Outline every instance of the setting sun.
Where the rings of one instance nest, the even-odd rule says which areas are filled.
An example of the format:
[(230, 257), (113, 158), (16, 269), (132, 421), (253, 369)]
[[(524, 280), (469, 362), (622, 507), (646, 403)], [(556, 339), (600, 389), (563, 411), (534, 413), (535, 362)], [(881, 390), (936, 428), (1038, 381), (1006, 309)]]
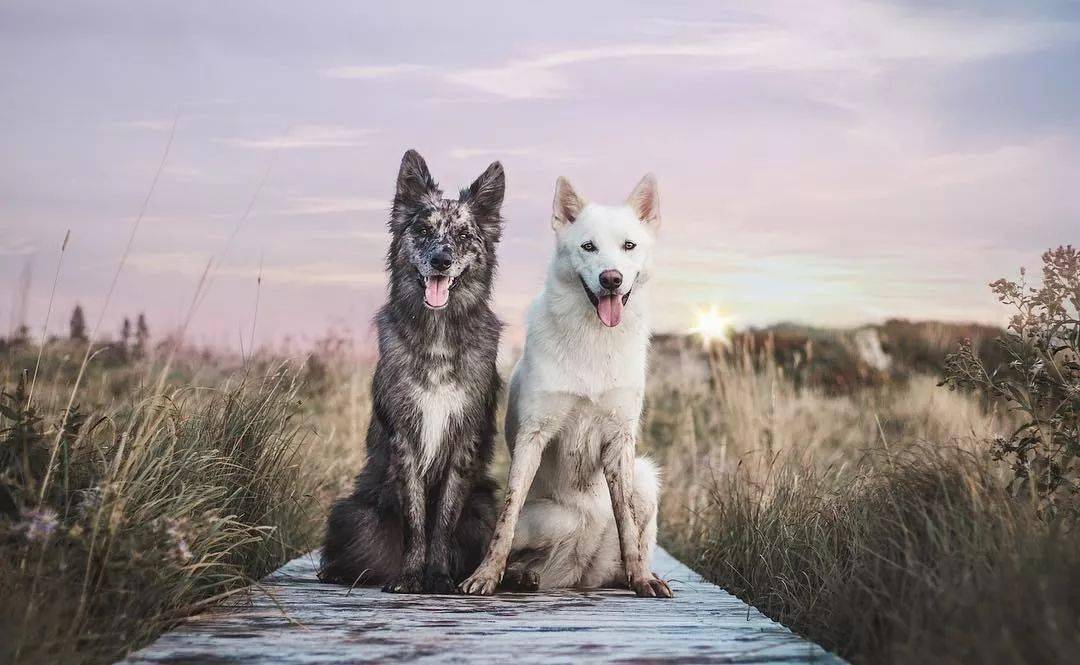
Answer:
[(706, 344), (717, 341), (726, 346), (730, 344), (734, 321), (734, 317), (724, 313), (715, 305), (703, 310), (699, 310), (696, 314), (696, 325), (690, 329), (690, 333), (699, 335)]

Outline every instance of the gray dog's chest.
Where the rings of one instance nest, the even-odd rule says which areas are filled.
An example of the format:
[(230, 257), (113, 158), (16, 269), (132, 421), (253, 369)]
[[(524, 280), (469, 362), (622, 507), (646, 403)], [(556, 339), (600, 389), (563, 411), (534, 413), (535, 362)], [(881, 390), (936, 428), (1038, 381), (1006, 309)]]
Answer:
[(467, 423), (484, 421), (482, 396), (491, 384), (493, 364), (486, 359), (489, 354), (483, 338), (466, 336), (464, 331), (436, 327), (419, 337), (420, 344), (407, 344), (403, 333), (392, 335), (382, 359), (387, 365), (386, 378), (394, 387), (390, 409), (399, 415), (394, 426), (403, 430), (412, 447), (414, 459), (422, 476), (438, 466), (462, 442), (457, 440), (466, 435)]
[(421, 473), (426, 472), (438, 457), (443, 445), (447, 430), (451, 420), (460, 418), (464, 413), (467, 403), (467, 392), (461, 384), (453, 380), (437, 381), (414, 382), (409, 393), (418, 410), (418, 421), (419, 465)]

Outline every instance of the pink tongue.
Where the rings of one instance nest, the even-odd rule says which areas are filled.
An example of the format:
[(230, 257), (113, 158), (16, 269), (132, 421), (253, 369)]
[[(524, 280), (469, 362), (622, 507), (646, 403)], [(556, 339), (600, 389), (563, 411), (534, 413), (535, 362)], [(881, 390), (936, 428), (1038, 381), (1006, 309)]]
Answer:
[(425, 302), (430, 306), (436, 308), (445, 306), (448, 301), (449, 295), (449, 277), (445, 276), (432, 276), (426, 278)]
[(621, 296), (616, 294), (600, 296), (597, 308), (598, 314), (603, 324), (608, 327), (615, 327), (620, 324), (623, 308), (623, 304)]

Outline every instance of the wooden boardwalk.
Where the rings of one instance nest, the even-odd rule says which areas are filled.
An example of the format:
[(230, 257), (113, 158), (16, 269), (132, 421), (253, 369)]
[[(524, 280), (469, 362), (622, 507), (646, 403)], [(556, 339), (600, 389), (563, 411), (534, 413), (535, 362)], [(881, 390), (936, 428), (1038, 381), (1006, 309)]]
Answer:
[(314, 553), (292, 561), (264, 580), (263, 591), (253, 590), (241, 604), (193, 617), (149, 646), (130, 655), (125, 662), (134, 664), (225, 663), (267, 663), (302, 664), (370, 662), (568, 663), (587, 662), (645, 663), (844, 663), (838, 657), (801, 638), (718, 587), (707, 582), (662, 550), (658, 550), (653, 570), (672, 583), (675, 600), (640, 599), (623, 590), (498, 595), (491, 597), (392, 595), (370, 588), (348, 590), (316, 581)]

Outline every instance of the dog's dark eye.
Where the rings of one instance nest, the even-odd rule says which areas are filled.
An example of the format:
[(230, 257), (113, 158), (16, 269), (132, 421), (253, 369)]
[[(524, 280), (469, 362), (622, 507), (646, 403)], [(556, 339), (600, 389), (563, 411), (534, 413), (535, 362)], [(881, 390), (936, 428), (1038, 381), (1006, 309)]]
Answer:
[(417, 227), (416, 233), (422, 237), (430, 237), (432, 234), (432, 228), (426, 225), (421, 225)]
[(469, 236), (468, 232), (462, 231), (457, 234), (457, 238), (461, 241), (466, 241), (468, 240), (470, 236)]
[(587, 241), (581, 245), (581, 248), (587, 252), (593, 252), (597, 251), (595, 244), (591, 241)]
[(628, 240), (623, 243), (623, 248), (625, 251), (629, 251), (634, 249), (636, 247), (636, 243)]

